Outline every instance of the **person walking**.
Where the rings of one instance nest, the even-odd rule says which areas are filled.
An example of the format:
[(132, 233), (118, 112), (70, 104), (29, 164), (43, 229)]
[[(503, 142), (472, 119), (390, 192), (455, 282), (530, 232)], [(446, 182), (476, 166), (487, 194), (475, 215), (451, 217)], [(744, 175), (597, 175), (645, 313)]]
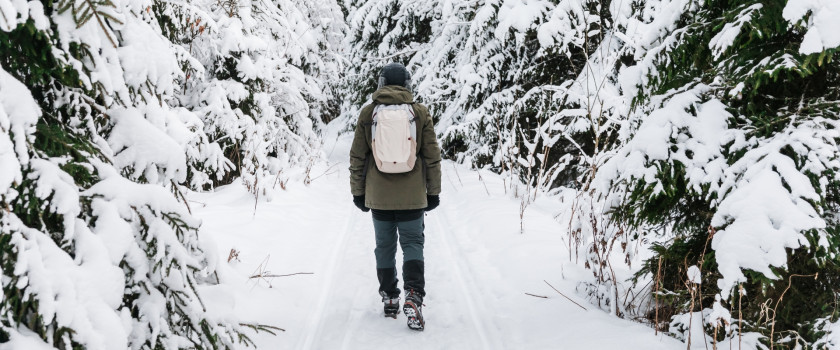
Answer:
[(439, 195), (441, 191), (441, 154), (434, 128), (433, 121), (426, 106), (416, 102), (410, 88), (412, 78), (404, 65), (397, 63), (389, 63), (382, 68), (379, 75), (378, 88), (373, 94), (373, 103), (363, 107), (356, 125), (354, 138), (350, 152), (350, 181), (354, 204), (364, 212), (372, 211), (372, 216), (376, 243), (375, 254), (380, 295), (384, 305), (385, 317), (398, 318), (400, 298), (395, 256), (398, 241), (403, 253), (402, 275), (404, 280), (405, 302), (402, 309), (407, 318), (408, 327), (421, 332), (425, 326), (422, 312), (423, 300), (426, 294), (424, 272), (424, 212), (434, 210), (440, 203)]

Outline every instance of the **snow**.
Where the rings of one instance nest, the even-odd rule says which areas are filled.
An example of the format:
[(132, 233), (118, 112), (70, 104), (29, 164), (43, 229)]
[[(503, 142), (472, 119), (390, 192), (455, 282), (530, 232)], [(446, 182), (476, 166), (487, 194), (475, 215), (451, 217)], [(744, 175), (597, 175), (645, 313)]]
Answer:
[[(59, 327), (68, 327), (74, 329), (75, 335), (74, 339), (90, 349), (113, 349), (126, 347), (126, 332), (114, 311), (112, 305), (122, 300), (124, 274), (119, 267), (110, 264), (102, 265), (97, 262), (86, 248), (82, 247), (77, 263), (67, 254), (47, 235), (33, 229), (22, 229), (12, 233), (11, 244), (18, 249), (17, 259), (14, 274), (22, 277), (17, 288), (27, 287), (27, 291), (38, 298), (38, 313), (44, 318), (44, 322), (56, 322)], [(23, 226), (14, 218), (5, 216), (1, 223), (5, 229)], [(80, 242), (84, 246), (85, 239), (84, 234), (80, 234)], [(120, 285), (112, 285), (113, 281)]]
[[(526, 211), (524, 235), (519, 230), (519, 201), (505, 194), (503, 178), (486, 171), (478, 173), (451, 162), (444, 162), (442, 204), (425, 217), (427, 296), (424, 309), (427, 325), (423, 334), (409, 330), (402, 315), (396, 320), (383, 318), (375, 271), (373, 230), (370, 213), (362, 213), (352, 205), (348, 186), (347, 155), (351, 135), (342, 135), (336, 145), (326, 145), (332, 164), (319, 164), (311, 171), (318, 177), (308, 186), (292, 180), (283, 191), (276, 187), (272, 202), (257, 202), (238, 182), (209, 193), (190, 193), (195, 215), (202, 219), (201, 237), (213, 240), (221, 260), (218, 271), (223, 283), (201, 292), (210, 309), (234, 314), (245, 322), (258, 322), (286, 329), (276, 337), (264, 333), (254, 337), (259, 347), (309, 349), (335, 348), (350, 349), (497, 349), (572, 348), (611, 349), (619, 348), (681, 349), (686, 346), (641, 324), (617, 318), (591, 305), (576, 292), (577, 282), (592, 275), (567, 256), (564, 226), (553, 219), (556, 202), (547, 199)], [(247, 278), (262, 271), (267, 274), (311, 272), (315, 275), (301, 275), (260, 280)], [(543, 279), (589, 310), (585, 311), (553, 291)], [(232, 248), (239, 252), (238, 258), (226, 261)], [(545, 299), (529, 296), (525, 292), (549, 297)]]
[(132, 169), (131, 178), (139, 178), (144, 175), (146, 180), (156, 184), (160, 179), (173, 179), (179, 183), (186, 180), (186, 158), (181, 145), (177, 144), (174, 140), (144, 117), (141, 111), (135, 108), (114, 109), (111, 114), (114, 125), (108, 141), (115, 154), (115, 165), (122, 168)]
[(182, 78), (183, 74), (176, 59), (174, 50), (170, 49), (170, 44), (165, 40), (161, 40), (160, 35), (149, 26), (138, 18), (132, 16), (126, 18), (126, 22), (121, 34), (122, 43), (116, 51), (125, 74), (125, 83), (130, 87), (137, 89), (148, 82), (159, 91), (170, 94), (174, 89), (173, 83), (175, 79)]
[(840, 320), (832, 323), (829, 318), (825, 318), (817, 321), (818, 329), (826, 333), (823, 337), (814, 343), (814, 347), (824, 346), (826, 348), (831, 349), (835, 349), (840, 348)]
[(31, 142), (31, 135), (34, 131), (35, 124), (42, 113), (26, 87), (4, 70), (0, 68), (0, 132), (0, 169), (5, 170), (0, 172), (0, 198), (8, 197), (10, 199), (16, 197), (14, 186), (22, 181), (21, 166), (29, 163), (29, 155), (26, 149), (27, 142)]
[(34, 130), (34, 126), (41, 114), (40, 110), (27, 88), (19, 81), (10, 75), (4, 70), (0, 70), (0, 112), (0, 127), (7, 134), (15, 135), (13, 140), (14, 150), (25, 164), (28, 159), (26, 149), (26, 142), (31, 140), (24, 136), (31, 134)]
[(805, 20), (804, 26), (807, 30), (798, 52), (805, 54), (810, 54), (817, 53), (840, 46), (840, 22), (836, 20), (840, 14), (840, 2), (833, 0), (790, 0), (786, 5), (782, 14), (785, 19), (794, 24), (799, 23), (804, 17), (808, 16), (807, 22)]
[(45, 342), (35, 333), (25, 328), (22, 327), (18, 329), (3, 329), (9, 333), (9, 341), (0, 344), (0, 350), (17, 350), (21, 349), (32, 350), (54, 350), (54, 348)]
[(717, 34), (710, 40), (709, 47), (711, 48), (716, 59), (720, 57), (733, 43), (737, 36), (741, 33), (741, 29), (744, 24), (750, 21), (753, 13), (763, 8), (763, 4), (754, 4), (749, 6), (740, 12), (734, 22), (727, 22), (718, 34)]
[(542, 17), (553, 6), (550, 2), (543, 0), (505, 0), (498, 10), (498, 19), (499, 23), (494, 32), (495, 36), (498, 40), (505, 41), (508, 37), (508, 31), (512, 28), (519, 33), (523, 33), (535, 26), (536, 23), (542, 21)]
[[(65, 155), (51, 158), (32, 141), (41, 110), (25, 85), (0, 68), (0, 202), (5, 205), (22, 196), (38, 201), (41, 213), (61, 216), (60, 233), (16, 217), (18, 209), (0, 208), (0, 225), (8, 238), (14, 270), (0, 277), (11, 293), (22, 290), (43, 321), (73, 329), (72, 340), (89, 349), (192, 347), (197, 336), (178, 333), (181, 326), (206, 321), (225, 345), (240, 319), (287, 328), (280, 336), (257, 335), (255, 340), (265, 348), (392, 348), (408, 342), (423, 348), (619, 348), (674, 349), (683, 345), (642, 325), (611, 316), (626, 311), (606, 295), (617, 290), (644, 293), (624, 283), (646, 251), (615, 252), (607, 259), (626, 259), (636, 265), (618, 267), (615, 287), (598, 280), (578, 262), (573, 247), (597, 251), (595, 233), (581, 224), (603, 225), (611, 198), (586, 197), (571, 205), (573, 190), (534, 191), (534, 201), (510, 197), (531, 190), (504, 177), (445, 161), (443, 206), (427, 216), (429, 297), (427, 301), (428, 331), (420, 335), (408, 331), (403, 323), (380, 318), (372, 258), (371, 221), (350, 204), (346, 178), (347, 135), (334, 144), (321, 145), (322, 114), (334, 111), (331, 78), (359, 64), (361, 77), (382, 58), (410, 53), (419, 95), (436, 104), (442, 136), (466, 137), (465, 164), (483, 157), (529, 170), (546, 155), (541, 147), (566, 140), (579, 150), (581, 163), (600, 171), (592, 189), (607, 195), (619, 184), (642, 180), (656, 192), (666, 190), (656, 177), (661, 162), (684, 164), (689, 189), (706, 195), (712, 206), (719, 293), (712, 307), (671, 319), (672, 330), (680, 339), (699, 338), (704, 326), (734, 327), (723, 301), (750, 269), (775, 279), (774, 270), (785, 267), (789, 249), (830, 247), (825, 215), (813, 205), (824, 200), (827, 177), (814, 182), (807, 174), (833, 174), (840, 166), (836, 156), (840, 125), (832, 119), (795, 120), (782, 131), (762, 139), (743, 129), (730, 129), (736, 117), (715, 93), (720, 80), (677, 87), (630, 110), (630, 102), (657, 74), (655, 67), (683, 37), (677, 23), (702, 4), (687, 0), (610, 3), (609, 31), (598, 31), (600, 4), (575, 0), (401, 1), (396, 9), (391, 1), (345, 2), (354, 31), (347, 34), (337, 2), (293, 0), (243, 1), (232, 16), (213, 2), (159, 2), (123, 0), (99, 6), (111, 19), (78, 24), (71, 11), (56, 11), (37, 1), (0, 0), (0, 30), (10, 31), (29, 20), (52, 39), (56, 60), (77, 70), (83, 89), (57, 88), (45, 91), (68, 131), (89, 138), (101, 153), (81, 162)], [(840, 46), (840, 2), (833, 0), (790, 0), (783, 10), (784, 19), (805, 31), (799, 52), (808, 55)], [(521, 79), (537, 72), (528, 66), (546, 55), (569, 55), (597, 37), (600, 43), (587, 57), (579, 75), (532, 88)], [(715, 58), (724, 57), (763, 5), (746, 5), (707, 43)], [(0, 327), (10, 338), (0, 349), (52, 349), (28, 329)], [(787, 53), (758, 60), (750, 73), (800, 66), (799, 56)], [(618, 146), (586, 153), (570, 134), (591, 131)], [(537, 106), (541, 119), (532, 139), (520, 130), (519, 112)], [(213, 192), (179, 197), (179, 191), (210, 188), (237, 167), (242, 179)], [(840, 323), (824, 319), (818, 324), (827, 334), (816, 343), (840, 347)], [(413, 21), (429, 21), (433, 39), (396, 45), (417, 27)], [(69, 163), (94, 172), (94, 183), (78, 184), (63, 166)], [(278, 278), (248, 279), (255, 273), (301, 272), (316, 274)], [(703, 283), (700, 268), (692, 265), (685, 276), (694, 284)], [(567, 153), (553, 167), (555, 179), (572, 158)], [(605, 229), (604, 237), (627, 245), (616, 229)], [(395, 13), (392, 29), (377, 26), (383, 17)], [(167, 19), (186, 32), (164, 34)], [(744, 334), (746, 345), (757, 347), (758, 334)], [(747, 86), (741, 82), (726, 92), (738, 97)], [(577, 243), (569, 229), (580, 229), (587, 238)], [(185, 309), (185, 319), (173, 320), (172, 308)], [(535, 36), (539, 49), (519, 50)], [(185, 30), (190, 22), (202, 23), (198, 34)], [(561, 297), (541, 280), (549, 281), (573, 301)], [(619, 57), (633, 57), (638, 65), (626, 67)], [(612, 305), (590, 305), (593, 294)], [(345, 124), (356, 110), (344, 104)], [(92, 54), (69, 54), (77, 44)], [(692, 348), (706, 347), (705, 340), (691, 339)], [(337, 49), (344, 34), (349, 53)], [(226, 261), (234, 247), (241, 256)], [(186, 226), (173, 228), (172, 216)], [(185, 293), (179, 304), (172, 293)], [(330, 165), (319, 162), (329, 152)], [(79, 115), (63, 115), (68, 107)]]
[(43, 11), (43, 4), (35, 1), (19, 0), (2, 0), (0, 3), (0, 13), (3, 13), (0, 17), (0, 30), (6, 31), (10, 31), (18, 25), (32, 19), (36, 28), (43, 30), (47, 28), (49, 24)]
[(695, 265), (691, 265), (688, 269), (687, 273), (688, 281), (695, 284), (701, 284), (702, 282), (702, 277), (700, 269)]

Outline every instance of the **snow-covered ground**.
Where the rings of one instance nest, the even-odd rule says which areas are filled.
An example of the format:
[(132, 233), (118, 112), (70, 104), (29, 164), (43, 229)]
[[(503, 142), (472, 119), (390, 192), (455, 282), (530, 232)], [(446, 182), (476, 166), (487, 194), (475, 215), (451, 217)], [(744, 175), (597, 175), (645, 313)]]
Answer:
[[(550, 207), (534, 205), (525, 212), (524, 233), (520, 233), (519, 202), (504, 193), (503, 178), (488, 172), (477, 173), (447, 161), (443, 166), (441, 206), (426, 215), (426, 263), (427, 295), (425, 302), (426, 331), (418, 333), (407, 329), (403, 315), (396, 320), (383, 318), (375, 271), (373, 228), (370, 213), (359, 212), (351, 202), (347, 166), (349, 135), (326, 147), (330, 163), (317, 166), (311, 172), (316, 179), (307, 186), (300, 181), (290, 182), (283, 191), (278, 185), (271, 202), (260, 202), (255, 209), (253, 197), (238, 183), (218, 189), (215, 193), (191, 194), (193, 210), (203, 221), (201, 236), (212, 238), (221, 260), (220, 273), (223, 284), (203, 289), (202, 294), (212, 312), (234, 313), (246, 321), (272, 325), (286, 329), (275, 337), (264, 333), (253, 338), (263, 349), (682, 349), (686, 345), (640, 324), (616, 318), (587, 303), (575, 292), (576, 282), (587, 272), (569, 261), (563, 226), (555, 221)], [(261, 280), (248, 278), (257, 273), (269, 274), (314, 273)], [(552, 290), (543, 279), (589, 310), (584, 310)], [(226, 263), (231, 248), (239, 252), (238, 258)], [(549, 297), (545, 299), (529, 296), (525, 292)]]

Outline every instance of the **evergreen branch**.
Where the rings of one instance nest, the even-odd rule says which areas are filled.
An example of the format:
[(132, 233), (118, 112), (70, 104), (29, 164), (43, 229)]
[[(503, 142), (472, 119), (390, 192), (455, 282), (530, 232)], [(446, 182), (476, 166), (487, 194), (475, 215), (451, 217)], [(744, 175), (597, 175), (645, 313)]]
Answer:
[(273, 331), (280, 331), (285, 332), (286, 330), (282, 328), (279, 327), (262, 324), (239, 323), (240, 326), (247, 327), (252, 329), (257, 332), (264, 331), (268, 333), (274, 335), (278, 335)]
[(112, 20), (120, 24), (124, 23), (112, 15), (103, 11), (99, 11), (98, 8), (99, 5), (116, 8), (115, 4), (109, 0), (95, 3), (94, 0), (84, 0), (81, 8), (76, 6), (75, 0), (64, 0), (58, 4), (58, 13), (61, 14), (72, 9), (74, 20), (77, 24), (76, 29), (80, 28), (88, 23), (91, 19), (95, 17), (99, 25), (114, 48), (118, 47), (117, 43), (111, 35), (108, 27), (102, 17)]
[(421, 50), (425, 48), (430, 45), (425, 44), (419, 46), (415, 48), (410, 48), (390, 55), (381, 57), (369, 57), (366, 59), (371, 60), (386, 60), (399, 56), (416, 52)]
[[(101, 17), (100, 16), (100, 12), (98, 11), (93, 11), (93, 13), (96, 17), (98, 23), (105, 33), (107, 37), (115, 49), (116, 47), (117, 49), (117, 44), (111, 36)], [(87, 2), (92, 9), (94, 5), (91, 0), (85, 0), (86, 4)], [(106, 5), (110, 4), (113, 8), (113, 4), (108, 1)], [(121, 24), (123, 24), (123, 23), (115, 19), (115, 21)]]

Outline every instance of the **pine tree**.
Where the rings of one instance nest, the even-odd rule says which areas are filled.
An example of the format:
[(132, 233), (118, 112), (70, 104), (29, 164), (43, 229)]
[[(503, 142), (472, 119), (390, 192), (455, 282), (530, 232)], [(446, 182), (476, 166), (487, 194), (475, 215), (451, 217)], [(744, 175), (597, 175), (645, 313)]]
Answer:
[[(633, 252), (618, 248), (655, 238), (655, 257), (646, 261), (636, 278), (646, 282), (655, 275), (660, 328), (676, 314), (672, 327), (678, 333), (691, 312), (705, 312), (707, 330), (718, 339), (740, 332), (764, 335), (766, 344), (782, 339), (799, 339), (813, 346), (826, 343), (827, 329), (839, 323), (832, 311), (837, 295), (837, 182), (837, 67), (832, 58), (840, 42), (825, 25), (832, 6), (805, 1), (698, 1), (680, 0), (613, 1), (491, 1), (401, 2), (383, 0), (363, 2), (347, 1), (351, 70), (344, 88), (344, 124), (349, 125), (375, 88), (377, 68), (390, 60), (405, 63), (414, 74), (414, 89), (420, 100), (431, 107), (446, 157), (511, 175), (510, 185), (523, 180), (529, 193), (545, 188), (573, 199), (559, 220), (569, 222), (573, 240), (584, 250), (584, 263), (594, 271), (597, 282), (586, 290), (620, 316), (650, 309), (654, 305), (627, 305), (618, 294), (627, 288), (606, 271), (618, 249), (629, 263)], [(702, 289), (685, 283), (690, 264), (702, 270)], [(766, 300), (778, 302), (771, 320), (761, 317)], [(730, 315), (736, 302), (742, 302), (741, 321)], [(809, 290), (819, 302), (801, 307)]]
[(379, 71), (386, 63), (399, 62), (407, 66), (411, 70), (415, 69), (413, 58), (421, 51), (425, 50), (432, 39), (432, 22), (441, 16), (441, 4), (437, 1), (429, 1), (411, 0), (407, 1), (387, 0), (343, 0), (342, 5), (347, 14), (348, 34), (343, 45), (345, 49), (344, 53), (349, 62), (343, 75), (342, 82), (336, 87), (340, 90), (342, 103), (342, 123), (349, 125), (354, 123), (362, 106), (368, 102), (371, 95), (377, 88)]
[(374, 91), (379, 67), (390, 61), (402, 62), (412, 71), (416, 95), (420, 101), (426, 103), (436, 119), (446, 155), (472, 165), (509, 173), (532, 186), (556, 187), (560, 185), (573, 185), (584, 180), (583, 173), (589, 174), (597, 152), (608, 148), (616, 128), (612, 122), (621, 109), (615, 78), (619, 59), (626, 55), (624, 47), (601, 47), (601, 41), (618, 42), (606, 36), (614, 27), (613, 11), (621, 17), (627, 16), (603, 2), (587, 0), (563, 1), (558, 4), (546, 1), (514, 2), (468, 0), (440, 2), (382, 1), (346, 2), (351, 33), (348, 42), (352, 72), (348, 73), (345, 100), (345, 124), (352, 124), (358, 110)]
[(0, 342), (39, 341), (58, 349), (142, 349), (231, 348), (251, 342), (237, 321), (211, 317), (201, 299), (198, 290), (215, 279), (211, 257), (205, 254), (197, 235), (198, 222), (189, 212), (179, 188), (204, 170), (187, 165), (208, 162), (207, 154), (190, 154), (190, 150), (202, 149), (207, 139), (194, 124), (196, 117), (182, 108), (170, 107), (179, 77), (185, 76), (178, 63), (178, 53), (156, 25), (166, 8), (152, 2), (133, 1), (120, 8), (108, 1), (69, 1), (59, 2), (3, 3), (0, 41), (0, 161), (3, 171), (0, 181), (0, 268), (2, 272), (2, 299), (0, 309)]
[(286, 180), (289, 174), (280, 174), (285, 170), (317, 159), (320, 142), (316, 131), (322, 126), (321, 113), (335, 113), (334, 99), (325, 81), (338, 69), (333, 52), (343, 29), (340, 10), (334, 3), (281, 0), (272, 1), (231, 0), (213, 3), (188, 17), (188, 24), (198, 32), (188, 36), (183, 44), (203, 69), (188, 78), (181, 99), (186, 107), (199, 115), (210, 140), (218, 144), (228, 162), (229, 171), (213, 179), (215, 185), (226, 184), (238, 177), (256, 195), (268, 195), (267, 190)]
[[(689, 315), (703, 315), (706, 331), (719, 341), (738, 333), (755, 332), (761, 334), (766, 345), (787, 348), (816, 346), (824, 334), (822, 325), (838, 320), (832, 309), (837, 300), (840, 271), (837, 211), (838, 207), (838, 109), (840, 66), (832, 59), (837, 47), (823, 47), (809, 52), (803, 39), (818, 11), (792, 18), (786, 14), (798, 2), (772, 1), (735, 2), (710, 0), (697, 4), (681, 4), (673, 26), (655, 47), (649, 49), (633, 71), (642, 73), (626, 135), (631, 135), (599, 173), (601, 190), (609, 195), (614, 217), (642, 234), (658, 232), (654, 255), (639, 273), (660, 276), (654, 289), (669, 297), (659, 301), (660, 323), (677, 313), (670, 326), (678, 335), (687, 329)], [(686, 272), (693, 265), (702, 271), (702, 285), (686, 282)]]

